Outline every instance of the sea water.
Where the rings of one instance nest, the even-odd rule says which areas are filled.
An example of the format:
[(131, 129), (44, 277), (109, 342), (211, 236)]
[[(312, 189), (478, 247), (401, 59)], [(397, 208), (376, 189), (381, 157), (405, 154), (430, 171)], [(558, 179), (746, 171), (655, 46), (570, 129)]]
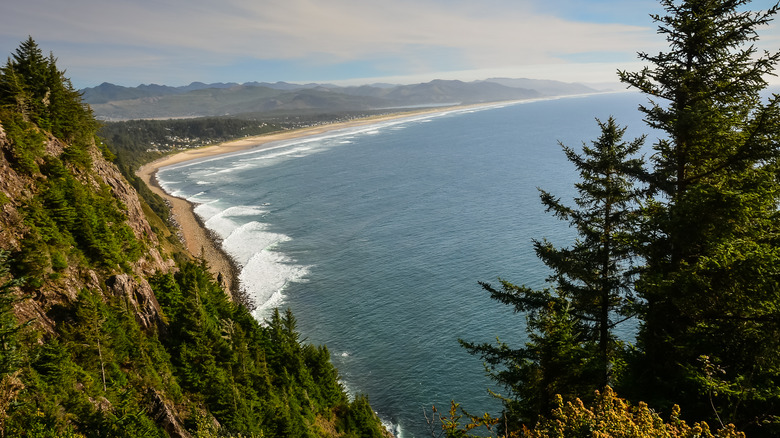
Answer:
[(549, 271), (535, 256), (531, 240), (546, 238), (561, 247), (572, 243), (576, 232), (543, 210), (537, 188), (545, 189), (571, 205), (578, 175), (557, 142), (577, 149), (601, 134), (595, 120), (614, 116), (620, 125), (628, 125), (627, 142), (647, 131), (636, 106), (644, 100), (638, 93), (618, 93), (504, 104), (406, 118), (275, 144), (271, 147), (165, 168), (157, 176), (166, 191), (198, 204), (196, 212), (223, 241), (224, 247), (241, 266), (240, 282), (257, 304), (256, 317), (262, 321), (274, 307), (289, 308), (295, 313), (303, 339), (313, 344), (327, 344), (349, 394), (364, 393), (390, 430), (402, 438), (430, 436), (427, 422), (434, 404), (444, 413), (453, 399), (470, 412), (500, 412), (501, 405), (487, 390), (501, 392), (486, 375), (482, 362), (459, 346), (458, 339), (476, 342), (495, 342), (497, 337), (517, 348), (526, 340), (525, 317), (490, 299), (477, 281), (497, 283), (499, 278), (537, 288), (544, 287)]

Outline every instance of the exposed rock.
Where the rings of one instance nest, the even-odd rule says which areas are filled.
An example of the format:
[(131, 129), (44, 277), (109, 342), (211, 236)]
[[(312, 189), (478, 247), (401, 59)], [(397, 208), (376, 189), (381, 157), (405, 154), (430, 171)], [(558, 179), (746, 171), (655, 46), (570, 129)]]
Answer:
[(110, 187), (114, 195), (125, 208), (128, 224), (137, 238), (147, 243), (148, 247), (147, 254), (134, 264), (134, 272), (139, 275), (149, 275), (160, 271), (167, 272), (175, 266), (175, 262), (171, 259), (164, 259), (156, 247), (159, 243), (156, 233), (152, 229), (145, 216), (137, 192), (127, 181), (114, 164), (106, 161), (94, 146), (91, 150), (93, 165), (93, 169), (102, 182)]
[(139, 240), (151, 242), (153, 246), (158, 243), (156, 234), (152, 231), (151, 227), (145, 217), (136, 191), (125, 179), (114, 164), (102, 159), (96, 148), (92, 148), (93, 156), (93, 169), (96, 173), (112, 190), (117, 199), (125, 206), (128, 219), (128, 223)]
[[(88, 270), (86, 273), (86, 277), (85, 286), (89, 289), (96, 290), (101, 289), (101, 283), (97, 273), (93, 270)], [(71, 298), (75, 298), (75, 295)]]
[(49, 135), (48, 140), (45, 145), (45, 150), (47, 155), (56, 156), (60, 156), (63, 152), (66, 146), (64, 143), (55, 137)]
[(150, 406), (149, 412), (155, 420), (157, 424), (162, 426), (171, 438), (191, 438), (191, 434), (186, 430), (180, 420), (180, 416), (173, 405), (166, 401), (159, 392), (149, 388), (147, 395), (150, 399)]
[(19, 321), (32, 321), (43, 331), (50, 334), (55, 332), (56, 326), (55, 322), (44, 313), (44, 308), (39, 301), (27, 299), (26, 300), (22, 300), (14, 304), (14, 313)]
[(134, 272), (141, 275), (145, 275), (152, 274), (156, 272), (168, 272), (175, 267), (175, 262), (172, 258), (164, 259), (157, 248), (149, 248), (147, 254), (134, 263)]
[(88, 399), (93, 406), (99, 411), (103, 413), (107, 413), (113, 411), (113, 406), (110, 401), (106, 398), (102, 396), (96, 398), (88, 397)]
[(18, 248), (19, 241), (22, 237), (26, 227), (23, 224), (21, 216), (18, 212), (12, 200), (25, 196), (26, 188), (24, 181), (10, 165), (6, 157), (10, 152), (6, 135), (1, 123), (0, 126), (0, 249), (10, 250)]
[[(126, 215), (126, 220), (133, 233), (146, 247), (146, 254), (132, 264), (132, 273), (121, 272), (106, 266), (89, 267), (78, 260), (78, 256), (70, 258), (68, 267), (49, 268), (41, 274), (42, 286), (29, 292), (31, 296), (14, 303), (14, 311), (19, 321), (31, 321), (47, 335), (56, 335), (57, 323), (69, 318), (67, 308), (76, 301), (81, 290), (99, 291), (103, 296), (114, 295), (124, 302), (145, 331), (165, 330), (160, 306), (146, 277), (158, 272), (167, 272), (175, 268), (175, 262), (160, 253), (158, 237), (146, 219), (138, 194), (113, 163), (106, 161), (96, 146), (92, 145), (89, 149), (93, 169), (87, 170), (67, 166), (77, 180), (96, 190), (108, 186)], [(18, 251), (25, 236), (30, 230), (24, 222), (24, 206), (36, 195), (42, 175), (30, 176), (18, 173), (10, 166), (13, 161), (12, 147), (0, 120), (0, 250)], [(187, 438), (191, 436), (185, 429), (175, 408), (158, 393), (151, 390), (151, 412), (160, 425), (173, 437)], [(60, 156), (68, 146), (49, 134), (43, 149), (47, 155)], [(96, 408), (108, 413), (113, 408), (106, 398), (89, 399)]]
[(143, 278), (136, 279), (126, 274), (119, 274), (109, 278), (106, 283), (115, 296), (124, 298), (129, 306), (133, 309), (137, 320), (143, 329), (149, 331), (157, 327), (163, 328), (163, 323), (159, 304), (149, 283)]
[(18, 370), (9, 374), (5, 374), (0, 381), (0, 428), (4, 427), (3, 423), (4, 423), (9, 406), (14, 402), (17, 397), (25, 388), (25, 386), (19, 377), (21, 370)]

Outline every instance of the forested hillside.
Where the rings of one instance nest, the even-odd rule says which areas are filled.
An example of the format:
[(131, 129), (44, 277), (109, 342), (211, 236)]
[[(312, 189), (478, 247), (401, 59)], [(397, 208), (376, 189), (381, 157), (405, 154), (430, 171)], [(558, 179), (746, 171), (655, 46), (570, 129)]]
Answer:
[(155, 214), (110, 161), (117, 159), (96, 135), (99, 126), (52, 56), (45, 57), (32, 38), (23, 42), (0, 72), (0, 335), (0, 436), (56, 437), (323, 436), (382, 436), (386, 433), (363, 396), (350, 400), (340, 385), (327, 348), (304, 344), (298, 337), (294, 315), (289, 312), (277, 313), (263, 326), (251, 317), (248, 302), (234, 302), (209, 274), (204, 262), (187, 255), (165, 220)]

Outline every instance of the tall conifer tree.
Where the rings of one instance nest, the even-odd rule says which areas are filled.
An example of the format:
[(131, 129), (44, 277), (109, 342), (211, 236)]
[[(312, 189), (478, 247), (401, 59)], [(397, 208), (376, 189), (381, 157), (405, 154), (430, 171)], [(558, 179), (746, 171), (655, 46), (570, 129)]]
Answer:
[(764, 12), (747, 11), (748, 0), (661, 0), (667, 15), (653, 17), (669, 44), (669, 50), (656, 55), (638, 54), (650, 66), (639, 72), (620, 72), (621, 80), (647, 94), (650, 102), (640, 107), (648, 124), (666, 134), (654, 145), (653, 168), (644, 177), (653, 199), (644, 206), (644, 224), (638, 235), (643, 238), (642, 253), (647, 265), (635, 288), (645, 302), (639, 345), (643, 354), (635, 367), (640, 397), (663, 408), (679, 402), (691, 417), (736, 422), (738, 427), (775, 421), (780, 413), (780, 233), (778, 169), (780, 126), (778, 95), (762, 103), (766, 75), (773, 72), (780, 53), (759, 53), (753, 43), (758, 39), (756, 29), (768, 23), (778, 10), (777, 5)]
[(595, 390), (611, 383), (614, 359), (621, 351), (620, 342), (614, 337), (613, 328), (632, 314), (633, 305), (630, 291), (631, 279), (629, 271), (633, 249), (632, 234), (638, 194), (631, 177), (641, 172), (642, 160), (633, 157), (644, 142), (643, 137), (630, 142), (623, 141), (624, 130), (610, 117), (606, 123), (599, 122), (601, 136), (589, 146), (583, 144), (582, 155), (563, 145), (567, 158), (577, 166), (581, 180), (576, 185), (579, 194), (574, 200), (577, 207), (569, 207), (548, 192), (541, 191), (541, 199), (547, 210), (576, 228), (579, 237), (571, 247), (556, 248), (546, 240), (534, 242), (537, 255), (554, 272), (548, 279), (554, 289), (537, 290), (503, 281), (501, 290), (482, 284), (493, 298), (527, 314), (530, 340), (524, 348), (514, 349), (501, 342), (498, 346), (461, 342), (471, 353), (480, 355), (490, 365), (492, 377), (511, 392), (505, 399), (509, 419), (533, 424), (537, 416), (550, 411), (556, 394), (585, 398), (592, 397)]

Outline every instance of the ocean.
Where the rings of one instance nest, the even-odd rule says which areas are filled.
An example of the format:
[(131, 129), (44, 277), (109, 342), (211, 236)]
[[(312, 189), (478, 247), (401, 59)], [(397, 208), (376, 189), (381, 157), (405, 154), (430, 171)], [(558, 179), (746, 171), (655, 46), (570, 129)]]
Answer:
[[(480, 359), (469, 354), (457, 344), (459, 338), (474, 342), (494, 342), (497, 337), (515, 347), (525, 342), (524, 316), (489, 298), (477, 281), (497, 283), (499, 278), (534, 287), (544, 287), (549, 271), (534, 255), (531, 239), (547, 239), (562, 247), (573, 242), (575, 231), (543, 210), (537, 188), (543, 188), (571, 204), (578, 176), (557, 142), (576, 148), (601, 134), (595, 120), (614, 116), (621, 126), (628, 126), (625, 141), (649, 131), (636, 107), (645, 99), (638, 93), (616, 93), (502, 104), (416, 116), (279, 143), (272, 147), (168, 167), (157, 173), (163, 189), (197, 204), (196, 212), (223, 240), (223, 246), (241, 266), (240, 283), (257, 303), (256, 317), (261, 320), (275, 307), (292, 309), (305, 342), (327, 345), (348, 393), (364, 393), (391, 432), (402, 438), (430, 436), (426, 415), (430, 418), (433, 405), (446, 412), (452, 399), (471, 413), (500, 413), (501, 404), (487, 390), (502, 392), (487, 377)], [(631, 340), (630, 325), (623, 337)]]

